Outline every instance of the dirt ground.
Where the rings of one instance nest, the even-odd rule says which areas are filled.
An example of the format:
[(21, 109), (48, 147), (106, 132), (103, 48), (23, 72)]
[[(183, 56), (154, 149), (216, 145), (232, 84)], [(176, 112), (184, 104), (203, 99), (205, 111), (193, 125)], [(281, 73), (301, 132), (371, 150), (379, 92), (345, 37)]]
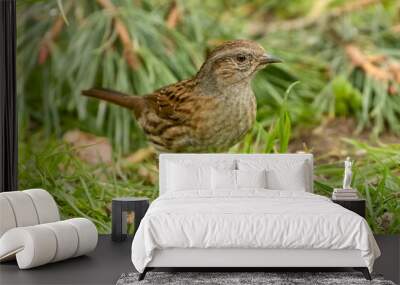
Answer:
[(372, 145), (376, 145), (400, 143), (400, 136), (388, 132), (380, 135), (379, 138), (374, 138), (371, 132), (367, 130), (365, 130), (360, 133), (356, 133), (356, 123), (354, 119), (348, 118), (336, 118), (332, 119), (327, 119), (318, 126), (316, 127), (307, 128), (301, 127), (296, 129), (293, 134), (293, 138), (289, 145), (289, 152), (294, 152), (303, 151), (312, 152), (319, 161), (327, 162), (336, 161), (350, 155), (357, 155), (351, 145), (347, 143), (343, 140), (344, 138), (367, 142)]

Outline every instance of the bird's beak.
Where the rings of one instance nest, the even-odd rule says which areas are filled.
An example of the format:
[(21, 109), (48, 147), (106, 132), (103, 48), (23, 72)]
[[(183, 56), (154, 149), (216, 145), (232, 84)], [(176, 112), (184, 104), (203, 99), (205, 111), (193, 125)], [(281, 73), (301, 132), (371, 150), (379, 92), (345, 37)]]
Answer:
[(265, 54), (261, 56), (259, 60), (260, 64), (260, 65), (264, 65), (272, 63), (279, 63), (283, 62), (280, 58), (267, 54)]

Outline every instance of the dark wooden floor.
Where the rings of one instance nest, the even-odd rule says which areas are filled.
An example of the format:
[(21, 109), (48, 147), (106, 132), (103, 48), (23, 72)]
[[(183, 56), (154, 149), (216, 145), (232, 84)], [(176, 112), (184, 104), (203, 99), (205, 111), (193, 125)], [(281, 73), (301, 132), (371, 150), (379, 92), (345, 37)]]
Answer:
[(27, 284), (107, 284), (115, 284), (122, 273), (134, 271), (130, 256), (132, 239), (131, 238), (119, 243), (112, 242), (110, 236), (99, 236), (99, 241), (96, 250), (86, 256), (83, 256), (27, 270), (19, 270), (17, 266), (16, 262), (0, 263), (0, 285)]
[(377, 259), (374, 265), (374, 272), (376, 272), (384, 275), (385, 279), (391, 280), (397, 284), (400, 284), (400, 235), (383, 236), (377, 235), (375, 238), (378, 244), (381, 251), (381, 257)]
[[(134, 268), (131, 262), (130, 255), (131, 239), (118, 243), (112, 242), (109, 236), (100, 236), (98, 245), (96, 250), (87, 256), (84, 256), (28, 270), (19, 270), (15, 262), (11, 262), (0, 264), (0, 285), (27, 284), (115, 284), (121, 274), (125, 272), (133, 272)], [(376, 239), (381, 249), (383, 256), (375, 262), (374, 272), (384, 275), (385, 279), (392, 280), (399, 285), (400, 279), (400, 236), (376, 236)], [(328, 271), (333, 271), (336, 269), (332, 269)]]

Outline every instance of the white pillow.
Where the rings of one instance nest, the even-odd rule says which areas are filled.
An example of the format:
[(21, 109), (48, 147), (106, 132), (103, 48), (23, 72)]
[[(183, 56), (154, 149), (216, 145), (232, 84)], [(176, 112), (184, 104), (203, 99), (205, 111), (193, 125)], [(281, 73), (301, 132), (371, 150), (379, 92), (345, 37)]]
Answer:
[(236, 170), (236, 174), (237, 188), (267, 188), (267, 172), (264, 168), (263, 170)]
[(211, 188), (211, 168), (206, 166), (190, 166), (190, 167), (180, 164), (172, 163), (168, 163), (168, 178), (167, 182), (168, 186), (168, 191), (174, 191), (197, 190), (203, 190), (201, 189), (210, 190)]
[(266, 170), (252, 170), (248, 171), (242, 170), (234, 170), (218, 169), (212, 168), (212, 180), (212, 189), (215, 190), (230, 190), (228, 191), (237, 190), (243, 188), (267, 188), (267, 181)]
[(308, 188), (308, 185), (304, 170), (305, 165), (303, 164), (298, 165), (290, 171), (275, 170), (270, 170), (267, 172), (268, 188), (275, 190), (299, 191), (306, 192)]
[(305, 191), (311, 188), (307, 173), (309, 173), (308, 165), (308, 161), (300, 160), (302, 161), (283, 160), (285, 159), (277, 160), (279, 159), (273, 160), (251, 159), (247, 160), (242, 159), (238, 161), (238, 170), (258, 170), (267, 169), (267, 188), (275, 190), (301, 191)]
[(218, 169), (212, 168), (212, 172), (211, 170), (212, 176), (212, 189), (215, 190), (222, 189), (232, 191), (232, 190), (236, 190), (236, 170), (224, 169)]

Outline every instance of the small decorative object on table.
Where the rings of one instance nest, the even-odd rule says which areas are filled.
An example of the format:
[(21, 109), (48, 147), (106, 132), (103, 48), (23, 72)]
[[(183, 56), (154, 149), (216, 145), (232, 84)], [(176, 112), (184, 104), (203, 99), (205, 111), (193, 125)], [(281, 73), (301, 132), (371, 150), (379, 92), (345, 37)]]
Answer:
[(122, 241), (126, 239), (127, 235), (127, 212), (132, 211), (134, 212), (134, 221), (135, 233), (139, 226), (140, 222), (144, 216), (149, 206), (149, 199), (144, 197), (121, 197), (112, 199), (112, 241)]
[(335, 188), (332, 194), (332, 199), (335, 200), (358, 200), (360, 199), (358, 195), (358, 193), (356, 189), (345, 189)]
[(332, 194), (332, 201), (340, 205), (345, 208), (354, 212), (365, 218), (365, 200), (359, 198), (357, 190), (351, 187), (352, 177), (352, 167), (353, 163), (350, 159), (350, 157), (347, 157), (344, 163), (345, 168), (343, 182), (343, 188), (335, 188)]
[(350, 159), (350, 157), (347, 157), (346, 161), (344, 162), (345, 168), (343, 182), (343, 187), (342, 189), (338, 188), (335, 188), (332, 195), (332, 199), (335, 200), (359, 200), (358, 194), (357, 190), (352, 188), (351, 186), (352, 178), (352, 167), (353, 163)]
[(352, 175), (352, 167), (353, 163), (350, 159), (350, 157), (347, 157), (345, 163), (344, 161), (345, 169), (343, 183), (343, 189), (351, 189)]

